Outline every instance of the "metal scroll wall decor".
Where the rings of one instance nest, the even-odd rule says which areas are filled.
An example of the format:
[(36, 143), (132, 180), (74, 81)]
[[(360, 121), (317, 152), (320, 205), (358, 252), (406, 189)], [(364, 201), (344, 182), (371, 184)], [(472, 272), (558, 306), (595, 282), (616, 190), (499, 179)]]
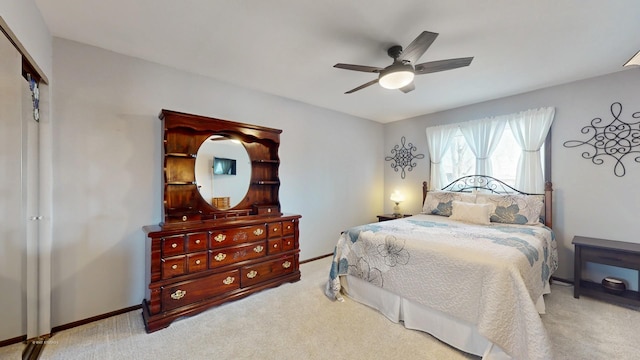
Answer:
[(392, 156), (386, 156), (385, 159), (387, 161), (392, 161), (391, 166), (397, 173), (401, 168), (401, 178), (404, 179), (406, 174), (405, 171), (405, 167), (409, 172), (417, 165), (414, 159), (423, 159), (425, 154), (415, 154), (411, 153), (418, 150), (412, 143), (405, 144), (406, 140), (404, 136), (401, 139), (401, 145), (395, 145), (391, 151)]
[(568, 148), (572, 148), (580, 146), (587, 146), (588, 149), (582, 153), (582, 158), (589, 159), (596, 165), (601, 165), (607, 157), (613, 158), (615, 162), (614, 169), (614, 174), (619, 177), (625, 176), (626, 170), (623, 160), (629, 155), (635, 162), (640, 163), (640, 119), (640, 112), (635, 112), (631, 116), (636, 121), (627, 122), (620, 119), (622, 112), (622, 106), (620, 102), (615, 102), (611, 105), (610, 109), (613, 120), (607, 124), (600, 118), (595, 118), (591, 120), (590, 124), (582, 128), (581, 133), (591, 137), (585, 141), (575, 140), (566, 141), (563, 145)]

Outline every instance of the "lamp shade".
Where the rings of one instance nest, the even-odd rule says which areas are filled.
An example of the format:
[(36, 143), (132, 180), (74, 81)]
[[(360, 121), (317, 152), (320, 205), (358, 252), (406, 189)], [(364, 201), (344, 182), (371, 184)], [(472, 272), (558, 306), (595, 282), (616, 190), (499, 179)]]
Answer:
[(405, 197), (400, 193), (396, 191), (392, 193), (390, 197), (390, 200), (396, 203), (399, 203), (405, 200)]
[(393, 64), (380, 72), (379, 79), (379, 84), (383, 87), (387, 89), (398, 89), (403, 87), (409, 84), (413, 81), (415, 75), (414, 70), (412, 66), (407, 64)]

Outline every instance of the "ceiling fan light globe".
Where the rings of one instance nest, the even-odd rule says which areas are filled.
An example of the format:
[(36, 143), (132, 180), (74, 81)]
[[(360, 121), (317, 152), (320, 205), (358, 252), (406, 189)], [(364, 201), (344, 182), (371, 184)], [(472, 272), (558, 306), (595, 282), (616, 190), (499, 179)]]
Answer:
[(413, 81), (415, 75), (413, 69), (410, 65), (401, 65), (399, 66), (392, 66), (386, 69), (380, 73), (379, 79), (379, 83), (383, 88), (390, 89), (398, 89), (403, 87), (409, 84)]

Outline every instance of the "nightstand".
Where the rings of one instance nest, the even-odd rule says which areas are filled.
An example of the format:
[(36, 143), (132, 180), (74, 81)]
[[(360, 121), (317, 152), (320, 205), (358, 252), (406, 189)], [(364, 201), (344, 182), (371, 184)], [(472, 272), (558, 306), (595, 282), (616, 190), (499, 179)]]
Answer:
[(382, 215), (377, 215), (378, 220), (379, 222), (397, 219), (405, 217), (409, 217), (413, 215), (409, 214), (402, 214), (398, 215), (390, 214), (386, 214)]
[[(578, 299), (582, 293), (601, 300), (635, 306), (640, 306), (640, 291), (625, 290), (621, 295), (614, 295), (607, 293), (601, 284), (582, 279), (582, 268), (586, 262), (590, 262), (631, 269), (640, 271), (640, 244), (585, 237), (579, 236), (575, 236), (572, 242), (575, 246), (574, 271), (574, 297)], [(640, 287), (640, 278), (637, 285)]]

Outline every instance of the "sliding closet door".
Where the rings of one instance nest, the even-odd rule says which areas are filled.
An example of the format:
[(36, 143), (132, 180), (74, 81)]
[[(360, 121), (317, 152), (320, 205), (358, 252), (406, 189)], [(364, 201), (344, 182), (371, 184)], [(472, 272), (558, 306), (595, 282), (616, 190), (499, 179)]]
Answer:
[(23, 203), (24, 198), (23, 165), (23, 146), (22, 87), (24, 80), (21, 76), (22, 63), (21, 56), (4, 35), (0, 35), (0, 225), (0, 341), (16, 338), (26, 334), (26, 261), (25, 257), (26, 245), (26, 209)]
[(22, 129), (23, 133), (22, 168), (22, 174), (23, 194), (22, 201), (26, 219), (24, 244), (25, 244), (25, 264), (24, 268), (25, 284), (24, 302), (26, 309), (26, 331), (28, 340), (43, 334), (38, 328), (39, 324), (39, 303), (40, 299), (39, 292), (39, 223), (43, 217), (39, 215), (39, 123), (34, 119), (32, 95), (28, 82), (23, 79), (21, 88), (22, 100)]

